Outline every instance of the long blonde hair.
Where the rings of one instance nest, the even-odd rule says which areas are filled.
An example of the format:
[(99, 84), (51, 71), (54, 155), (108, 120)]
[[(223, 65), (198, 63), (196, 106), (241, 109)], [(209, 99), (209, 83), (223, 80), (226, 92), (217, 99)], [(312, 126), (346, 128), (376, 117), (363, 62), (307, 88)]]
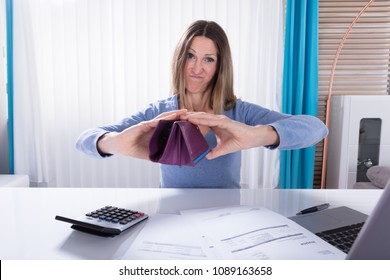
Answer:
[(217, 48), (217, 68), (214, 76), (210, 83), (211, 93), (209, 104), (210, 108), (212, 108), (215, 114), (222, 114), (224, 110), (229, 110), (235, 107), (236, 101), (233, 88), (233, 69), (230, 46), (225, 32), (218, 24), (212, 21), (198, 20), (191, 24), (183, 34), (177, 45), (173, 56), (172, 67), (172, 93), (179, 96), (180, 101), (185, 108), (187, 107), (185, 92), (186, 92), (185, 86), (184, 71), (189, 48), (194, 37), (199, 36), (204, 36), (212, 40), (215, 44)]

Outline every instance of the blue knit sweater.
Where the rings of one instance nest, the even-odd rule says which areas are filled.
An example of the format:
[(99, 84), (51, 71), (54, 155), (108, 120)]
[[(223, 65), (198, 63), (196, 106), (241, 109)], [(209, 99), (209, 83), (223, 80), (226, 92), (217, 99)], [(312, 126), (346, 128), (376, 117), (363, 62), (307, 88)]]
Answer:
[[(289, 150), (303, 148), (311, 146), (323, 139), (328, 133), (326, 126), (316, 117), (305, 115), (298, 115), (294, 116), (284, 114), (261, 107), (261, 106), (238, 100), (234, 108), (223, 113), (228, 117), (234, 120), (250, 125), (269, 125), (275, 128), (280, 137), (280, 143), (277, 147), (271, 146), (266, 148), (272, 149)], [(222, 156), (212, 160), (202, 159), (195, 167), (166, 165), (160, 164), (161, 175), (160, 183), (162, 187), (187, 188), (240, 188), (241, 151)], [(99, 158), (105, 157), (99, 153), (97, 149), (97, 140), (105, 133), (114, 131), (119, 132), (142, 121), (150, 120), (162, 113), (178, 109), (178, 101), (177, 96), (172, 96), (164, 100), (158, 101), (150, 105), (136, 114), (124, 119), (119, 123), (87, 130), (81, 134), (76, 143), (76, 148), (81, 151), (89, 155)], [(216, 146), (216, 137), (211, 129), (205, 137), (211, 149)]]

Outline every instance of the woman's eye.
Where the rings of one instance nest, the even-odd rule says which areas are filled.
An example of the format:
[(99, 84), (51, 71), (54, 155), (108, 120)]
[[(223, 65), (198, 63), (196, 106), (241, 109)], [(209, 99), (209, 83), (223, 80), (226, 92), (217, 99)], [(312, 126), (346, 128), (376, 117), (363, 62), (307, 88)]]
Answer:
[(195, 57), (195, 55), (191, 53), (188, 53), (187, 56), (188, 59), (194, 59)]
[(211, 57), (207, 57), (206, 59), (205, 57), (205, 61), (208, 63), (213, 63), (215, 60), (212, 58)]

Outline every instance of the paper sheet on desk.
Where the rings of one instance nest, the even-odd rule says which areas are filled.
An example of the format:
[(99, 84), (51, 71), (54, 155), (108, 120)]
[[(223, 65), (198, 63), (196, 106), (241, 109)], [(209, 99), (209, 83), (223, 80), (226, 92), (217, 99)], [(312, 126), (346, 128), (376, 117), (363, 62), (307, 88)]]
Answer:
[(128, 259), (254, 259), (344, 259), (346, 255), (302, 227), (285, 217), (264, 208), (245, 206), (226, 207), (181, 211), (182, 215), (164, 214), (158, 214), (151, 216), (123, 258)]
[(345, 254), (324, 241), (312, 233), (285, 217), (264, 208), (247, 206), (234, 206), (221, 208), (183, 211), (181, 214), (191, 219), (194, 225), (196, 225), (204, 240), (209, 244), (203, 248), (208, 256), (214, 256), (218, 259), (345, 259)]
[(149, 217), (147, 223), (144, 227), (123, 258), (126, 259), (182, 259), (207, 259), (208, 257), (205, 252), (205, 244), (200, 235), (191, 224), (191, 220), (184, 216), (173, 214), (157, 214)]

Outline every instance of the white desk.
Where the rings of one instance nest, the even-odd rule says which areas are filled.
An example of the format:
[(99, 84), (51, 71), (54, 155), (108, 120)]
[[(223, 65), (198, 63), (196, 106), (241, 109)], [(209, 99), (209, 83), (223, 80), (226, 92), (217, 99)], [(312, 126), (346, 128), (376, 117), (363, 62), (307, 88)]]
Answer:
[(263, 206), (286, 216), (292, 216), (301, 209), (326, 202), (330, 203), (331, 207), (348, 206), (365, 213), (369, 214), (383, 191), (379, 190), (252, 190), (245, 189), (237, 190), (204, 190), (121, 188), (116, 189), (72, 188), (0, 188), (0, 219), (2, 223), (0, 234), (0, 259), (117, 259), (122, 259), (125, 253), (142, 227), (142, 224), (114, 238), (106, 238), (95, 236), (72, 230), (69, 224), (57, 221), (53, 218), (57, 215), (78, 216), (86, 212), (108, 205), (112, 205), (136, 209), (152, 215), (156, 213), (175, 213), (180, 210), (238, 204)]
[(0, 174), (0, 187), (29, 187), (29, 176), (27, 175), (18, 175), (4, 174)]

